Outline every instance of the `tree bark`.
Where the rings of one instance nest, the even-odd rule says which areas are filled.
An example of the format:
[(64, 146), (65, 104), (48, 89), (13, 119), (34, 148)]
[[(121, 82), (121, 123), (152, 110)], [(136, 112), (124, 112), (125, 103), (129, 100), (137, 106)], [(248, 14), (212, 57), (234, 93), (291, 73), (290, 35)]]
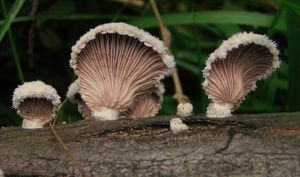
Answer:
[[(175, 135), (169, 130), (169, 120), (175, 116), (165, 116), (153, 118), (137, 119), (132, 120), (126, 119), (106, 122), (94, 121), (82, 121), (65, 125), (57, 125), (55, 128), (73, 155), (79, 162), (88, 176), (132, 176), (224, 176), (261, 176), (284, 177), (300, 176), (300, 113), (280, 113), (275, 114), (238, 115), (224, 119), (209, 119), (202, 115), (184, 118), (183, 121), (189, 125), (189, 130)], [(79, 171), (63, 150), (61, 146), (53, 135), (49, 127), (36, 130), (25, 130), (18, 127), (3, 127), (0, 131), (0, 167), (4, 172), (6, 176), (80, 176)]]

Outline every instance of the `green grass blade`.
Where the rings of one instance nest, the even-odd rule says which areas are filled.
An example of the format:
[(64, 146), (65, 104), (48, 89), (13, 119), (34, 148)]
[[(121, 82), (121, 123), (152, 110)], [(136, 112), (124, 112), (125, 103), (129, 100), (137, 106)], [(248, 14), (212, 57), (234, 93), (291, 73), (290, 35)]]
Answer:
[(5, 18), (4, 23), (1, 27), (0, 30), (0, 43), (8, 30), (9, 30), (10, 26), (18, 13), (23, 5), (25, 1), (26, 0), (16, 0), (12, 6), (8, 14)]
[[(23, 16), (19, 17), (16, 17), (12, 22), (12, 23), (27, 22), (32, 20), (33, 19), (29, 16)], [(0, 25), (2, 26), (4, 24), (5, 20), (4, 18), (4, 20), (0, 20)]]
[[(203, 11), (199, 12), (183, 13), (170, 14), (166, 14), (162, 16), (164, 23), (169, 26), (176, 25), (192, 25), (199, 24), (197, 25), (212, 24), (226, 24), (247, 25), (254, 26), (269, 27), (274, 17), (274, 15), (265, 14), (256, 12), (234, 11)], [(142, 28), (150, 28), (157, 27), (158, 24), (156, 22), (155, 17), (141, 17), (129, 22), (131, 24), (138, 26)], [(286, 28), (285, 23), (283, 19), (277, 23), (276, 29), (284, 32)]]
[[(44, 14), (40, 14), (35, 18), (37, 18), (37, 22), (40, 24), (48, 20), (70, 20), (68, 21), (75, 20), (93, 20), (108, 19), (112, 19), (110, 18), (114, 15), (90, 14), (68, 14), (64, 15), (54, 14), (48, 14), (42, 15)], [(27, 22), (32, 20), (30, 16), (19, 16), (21, 17), (16, 17), (12, 22), (12, 23)], [(133, 16), (129, 16), (123, 15), (118, 18), (123, 21), (130, 20), (134, 18)], [(0, 20), (0, 25), (3, 25), (5, 22), (5, 20)]]
[[(300, 54), (299, 46), (300, 36), (300, 15), (299, 15), (292, 9), (288, 7), (286, 8), (287, 12), (287, 28), (288, 50), (288, 60), (289, 74), (288, 78), (289, 82), (288, 93), (289, 97), (289, 110), (292, 111), (299, 111), (300, 109), (300, 83), (299, 85), (300, 77), (300, 62), (299, 58)], [(289, 1), (292, 2), (292, 0)]]
[[(10, 29), (7, 30), (7, 31), (11, 47), (14, 58), (14, 59), (16, 66), (18, 74), (18, 76), (21, 82), (23, 83), (24, 81), (24, 75), (21, 67), (19, 58), (16, 48), (15, 43), (13, 37), (13, 36)], [(7, 14), (6, 5), (4, 1), (5, 0), (1, 0), (1, 5), (4, 17), (6, 18)]]
[(274, 32), (276, 27), (282, 18), (284, 10), (284, 6), (285, 5), (281, 4), (279, 9), (276, 14), (275, 14), (271, 23), (268, 29), (267, 34), (268, 36), (272, 36), (272, 35)]
[(290, 0), (288, 1), (284, 1), (284, 3), (288, 8), (293, 10), (295, 12), (300, 16), (300, 5), (298, 4), (295, 3), (297, 2), (293, 2)]

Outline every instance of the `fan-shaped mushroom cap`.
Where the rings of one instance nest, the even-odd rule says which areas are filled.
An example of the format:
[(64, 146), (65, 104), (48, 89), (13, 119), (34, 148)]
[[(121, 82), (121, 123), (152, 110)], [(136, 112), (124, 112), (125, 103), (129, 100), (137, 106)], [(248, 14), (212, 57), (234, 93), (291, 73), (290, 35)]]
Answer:
[(90, 119), (92, 118), (92, 114), (91, 111), (82, 99), (79, 92), (78, 80), (75, 80), (68, 88), (67, 95), (66, 95), (67, 97), (72, 103), (77, 104), (78, 104), (78, 111), (80, 112), (84, 119)]
[(204, 80), (203, 87), (212, 103), (210, 105), (207, 112), (207, 117), (227, 117), (231, 115), (231, 111), (237, 109), (247, 94), (256, 88), (256, 81), (265, 78), (278, 68), (280, 64), (278, 57), (279, 52), (278, 52), (276, 44), (264, 35), (255, 34), (251, 32), (250, 33), (243, 32), (234, 35), (230, 38), (222, 43), (221, 46), (212, 53), (207, 60), (205, 69), (203, 70)]
[(108, 24), (100, 25), (83, 35), (72, 48), (70, 65), (74, 70), (79, 79), (80, 95), (85, 102), (92, 111), (93, 116), (97, 119), (106, 120), (117, 119), (119, 113), (123, 113), (127, 110), (137, 97), (149, 93), (155, 84), (166, 75), (171, 72), (175, 65), (173, 57), (167, 53), (167, 50), (161, 41), (142, 30), (124, 23), (110, 23)]
[(41, 81), (34, 81), (30, 82), (27, 82), (17, 87), (14, 92), (12, 102), (13, 100), (13, 108), (17, 110), (17, 113), (23, 118), (23, 122), (22, 127), (30, 129), (37, 128), (41, 128), (45, 124), (51, 121), (54, 117), (58, 107), (60, 103), (60, 97), (52, 86), (46, 84)]
[(163, 95), (165, 91), (164, 86), (162, 83), (158, 83), (160, 84), (157, 84), (154, 90), (149, 94), (144, 95), (139, 97), (133, 104), (125, 114), (127, 117), (132, 118), (137, 118), (152, 117), (156, 115), (160, 109), (161, 108), (161, 104), (163, 100)]

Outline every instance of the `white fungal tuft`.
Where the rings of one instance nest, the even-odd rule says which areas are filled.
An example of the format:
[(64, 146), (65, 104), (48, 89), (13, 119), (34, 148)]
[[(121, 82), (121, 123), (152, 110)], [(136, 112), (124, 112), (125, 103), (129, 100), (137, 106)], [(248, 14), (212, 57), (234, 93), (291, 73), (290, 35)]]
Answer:
[(177, 107), (177, 115), (180, 116), (185, 116), (183, 117), (187, 116), (191, 116), (193, 113), (193, 105), (190, 103), (179, 103)]
[(66, 95), (69, 100), (73, 103), (77, 103), (78, 100), (76, 99), (76, 95), (80, 93), (79, 92), (80, 88), (79, 90), (78, 80), (75, 80), (68, 88), (67, 95)]
[(23, 119), (22, 126), (23, 129), (36, 129), (43, 128), (44, 123), (37, 119), (33, 119), (29, 120), (27, 119)]
[(175, 134), (179, 133), (183, 131), (187, 131), (188, 130), (188, 126), (182, 122), (182, 120), (178, 118), (172, 118), (170, 121), (170, 127), (171, 131)]
[(229, 104), (222, 105), (217, 103), (210, 103), (207, 109), (206, 117), (207, 115), (207, 117), (216, 118), (223, 118), (232, 116), (231, 112), (232, 106)]
[(115, 120), (119, 119), (119, 115), (118, 111), (106, 107), (102, 107), (99, 111), (93, 111), (92, 113), (92, 117), (96, 120), (106, 121), (107, 120)]
[(61, 103), (60, 98), (60, 97), (57, 93), (57, 92), (52, 86), (48, 85), (47, 85), (43, 82), (38, 80), (38, 81), (25, 82), (24, 84), (18, 86), (15, 90), (13, 94), (13, 98), (12, 100), (14, 109), (18, 109), (19, 105), (27, 98), (46, 98), (46, 99), (51, 101), (55, 108), (56, 107)]
[(81, 37), (72, 48), (71, 58), (70, 62), (70, 66), (75, 70), (76, 68), (76, 64), (77, 56), (86, 45), (89, 41), (95, 39), (97, 34), (116, 33), (120, 35), (126, 35), (137, 39), (145, 45), (152, 48), (154, 50), (161, 56), (164, 63), (168, 68), (169, 69), (169, 73), (171, 73), (175, 66), (175, 63), (174, 58), (172, 55), (168, 54), (167, 49), (164, 45), (162, 41), (157, 38), (153, 36), (149, 33), (141, 29), (138, 29), (137, 27), (126, 24), (126, 23), (119, 22), (117, 23), (109, 23), (97, 26), (97, 27), (92, 29)]

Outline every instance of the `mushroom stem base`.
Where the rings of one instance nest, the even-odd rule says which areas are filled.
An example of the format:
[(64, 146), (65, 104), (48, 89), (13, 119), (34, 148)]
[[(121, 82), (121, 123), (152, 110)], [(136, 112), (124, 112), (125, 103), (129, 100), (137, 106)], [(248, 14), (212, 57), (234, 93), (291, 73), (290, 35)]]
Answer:
[(43, 128), (43, 123), (41, 121), (37, 120), (33, 120), (23, 119), (22, 126), (23, 129), (36, 129)]
[(231, 111), (232, 107), (233, 107), (232, 105), (227, 103), (223, 104), (215, 103), (210, 103), (207, 109), (206, 115), (207, 117), (216, 118), (223, 118), (232, 116)]
[(92, 115), (95, 120), (99, 120), (103, 121), (108, 120), (117, 120), (119, 118), (118, 113), (119, 112), (115, 110), (110, 108), (105, 107), (101, 107), (99, 111), (93, 111)]

